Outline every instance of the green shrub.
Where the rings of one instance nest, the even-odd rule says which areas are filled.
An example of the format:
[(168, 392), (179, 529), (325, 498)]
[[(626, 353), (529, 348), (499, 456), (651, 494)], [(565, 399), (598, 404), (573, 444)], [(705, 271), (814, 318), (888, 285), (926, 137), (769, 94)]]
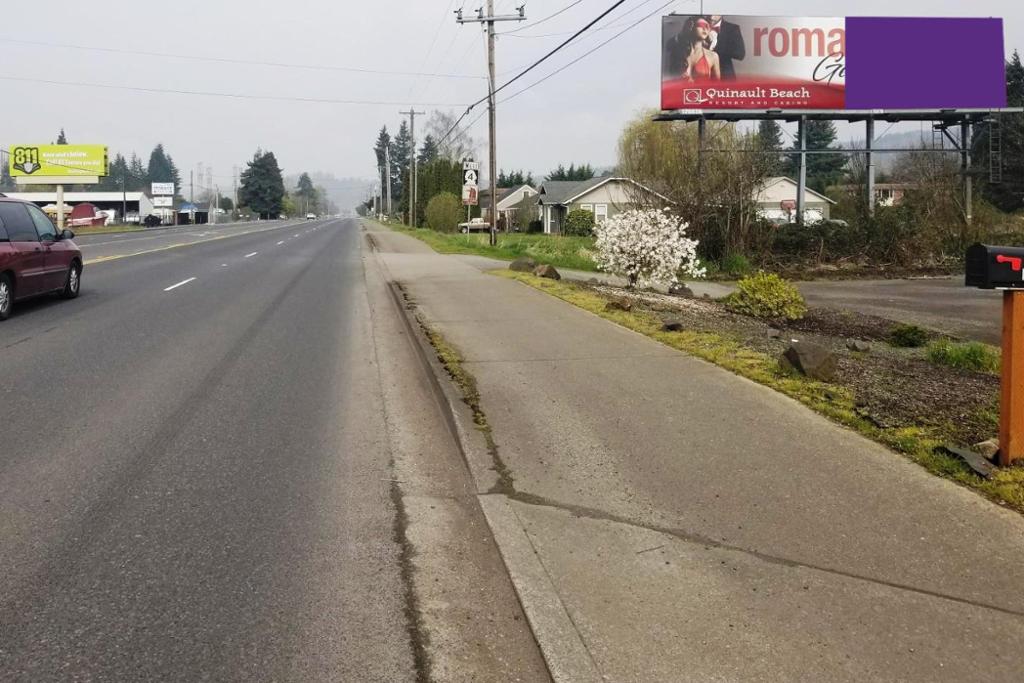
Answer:
[(463, 219), (464, 211), (460, 198), (452, 193), (441, 193), (431, 198), (426, 207), (425, 216), (428, 227), (439, 232), (457, 232), (459, 222)]
[(895, 326), (890, 333), (890, 342), (893, 346), (903, 348), (917, 348), (925, 346), (927, 344), (929, 336), (928, 332), (919, 326), (911, 324), (903, 324)]
[(591, 211), (583, 209), (576, 209), (568, 213), (565, 224), (564, 234), (570, 236), (589, 236), (593, 234), (593, 230), (595, 223), (594, 215)]
[(536, 234), (543, 233), (543, 221), (539, 220), (531, 220), (528, 225), (527, 229), (527, 233), (532, 234)]
[(742, 254), (735, 253), (727, 255), (721, 259), (720, 267), (720, 271), (729, 275), (742, 277), (750, 274), (753, 269), (751, 264), (748, 258)]
[(737, 284), (737, 291), (726, 298), (726, 307), (734, 312), (759, 318), (797, 320), (802, 319), (808, 310), (803, 297), (793, 284), (773, 273), (760, 272), (754, 275), (741, 279)]
[(1001, 366), (1001, 355), (998, 349), (978, 342), (956, 343), (946, 340), (940, 340), (930, 343), (927, 349), (927, 358), (934, 363), (958, 369), (990, 373), (998, 373)]

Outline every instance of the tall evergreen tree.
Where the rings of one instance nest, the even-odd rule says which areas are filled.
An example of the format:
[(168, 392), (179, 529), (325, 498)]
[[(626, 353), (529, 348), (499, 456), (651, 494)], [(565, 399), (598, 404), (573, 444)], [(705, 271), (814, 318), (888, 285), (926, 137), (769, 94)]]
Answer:
[(257, 150), (252, 161), (247, 163), (247, 168), (242, 172), (239, 193), (240, 204), (247, 207), (262, 218), (271, 219), (280, 215), (284, 202), (285, 190), (282, 172), (273, 153)]
[(317, 211), (317, 191), (311, 178), (308, 173), (304, 172), (300, 175), (297, 185), (295, 194), (301, 201), (299, 208), (305, 213), (312, 211)]
[(409, 193), (406, 189), (407, 178), (410, 174), (413, 150), (411, 134), (407, 123), (403, 120), (397, 133), (392, 141), (391, 148), (391, 171), (392, 181), (391, 188), (394, 205), (399, 207), (403, 211), (408, 203), (402, 199)]
[(65, 131), (62, 126), (60, 130), (56, 143), (58, 145), (67, 145), (69, 144), (66, 137)]
[(439, 157), (439, 150), (434, 135), (428, 134), (424, 139), (423, 143), (420, 148), (418, 155), (418, 165), (424, 165), (429, 164)]
[(109, 165), (107, 176), (101, 178), (99, 184), (94, 187), (98, 190), (112, 191), (121, 189), (123, 180), (125, 184), (125, 191), (131, 191), (134, 187), (130, 180), (128, 162), (121, 153), (117, 153)]
[[(808, 154), (807, 159), (807, 187), (822, 194), (831, 186), (837, 184), (842, 178), (847, 161), (846, 154)], [(835, 144), (837, 133), (834, 122), (826, 120), (811, 120), (806, 122), (807, 130), (807, 150), (842, 149)], [(788, 155), (786, 170), (791, 177), (796, 178), (799, 172), (799, 155)], [(799, 149), (799, 140), (796, 140), (791, 149)]]
[(766, 173), (774, 175), (783, 168), (783, 160), (780, 153), (783, 147), (783, 135), (781, 127), (777, 121), (768, 119), (760, 121), (757, 136), (757, 141), (760, 152), (764, 155)]
[(128, 187), (130, 191), (142, 191), (149, 189), (148, 184), (147, 171), (140, 158), (133, 152), (128, 165)]
[(158, 182), (174, 182), (174, 174), (172, 165), (169, 158), (166, 153), (162, 144), (158, 144), (152, 151), (150, 156), (146, 173), (146, 178), (149, 183)]

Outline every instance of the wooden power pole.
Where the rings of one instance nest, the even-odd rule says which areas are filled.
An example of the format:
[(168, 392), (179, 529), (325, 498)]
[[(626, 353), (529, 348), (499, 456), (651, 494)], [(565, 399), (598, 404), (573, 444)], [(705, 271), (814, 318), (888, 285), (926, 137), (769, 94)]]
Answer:
[(464, 18), (461, 10), (456, 11), (458, 24), (470, 23), (486, 23), (488, 52), (488, 96), (489, 118), (489, 183), (491, 207), (489, 211), (490, 225), (490, 243), (493, 247), (497, 242), (497, 209), (496, 184), (497, 172), (496, 149), (496, 108), (495, 93), (496, 89), (495, 60), (495, 23), (501, 21), (522, 21), (526, 19), (524, 6), (518, 7), (518, 14), (495, 16), (494, 11), (494, 0), (488, 0), (486, 17), (483, 9), (478, 10), (476, 18)]

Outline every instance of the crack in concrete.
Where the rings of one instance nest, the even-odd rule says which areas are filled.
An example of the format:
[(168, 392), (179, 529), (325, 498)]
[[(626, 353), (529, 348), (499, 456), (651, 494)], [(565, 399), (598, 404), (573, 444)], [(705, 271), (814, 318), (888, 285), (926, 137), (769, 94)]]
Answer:
[(726, 550), (747, 555), (765, 563), (792, 568), (802, 568), (886, 587), (983, 609), (995, 611), (1015, 617), (1024, 617), (1024, 612), (988, 603), (939, 592), (830, 567), (770, 554), (716, 540), (698, 533), (682, 529), (642, 523), (626, 517), (594, 508), (569, 504), (522, 492), (516, 491), (510, 495), (506, 494), (510, 499), (525, 505), (554, 509), (570, 513), (577, 517), (599, 521), (606, 521), (663, 534), (689, 544), (701, 545), (708, 549)]

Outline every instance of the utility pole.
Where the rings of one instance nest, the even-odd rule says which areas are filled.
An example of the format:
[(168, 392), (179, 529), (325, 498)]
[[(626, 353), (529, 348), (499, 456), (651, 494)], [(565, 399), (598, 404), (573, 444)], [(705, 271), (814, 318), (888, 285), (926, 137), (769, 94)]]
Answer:
[(418, 115), (425, 115), (426, 111), (417, 111), (411, 106), (409, 112), (402, 111), (398, 113), (410, 116), (411, 149), (410, 192), (410, 227), (416, 228), (416, 209), (418, 198), (418, 176), (415, 125), (415, 117)]
[(391, 177), (392, 175), (390, 153), (390, 145), (385, 148), (386, 179), (387, 197), (386, 205), (387, 209), (387, 213), (389, 217), (393, 214)]
[[(127, 212), (126, 189), (126, 183), (124, 174), (123, 173), (120, 179), (122, 188), (122, 210), (121, 223), (127, 226)], [(140, 218), (141, 221), (141, 215)]]
[(194, 170), (190, 170), (190, 197), (189, 201), (190, 205), (189, 218), (189, 223), (194, 224), (195, 207), (194, 202), (194, 177), (195, 173)]
[(481, 23), (486, 24), (488, 40), (488, 97), (489, 119), (489, 181), (491, 208), (489, 212), (490, 224), (490, 244), (494, 247), (497, 243), (497, 223), (496, 180), (497, 172), (496, 151), (497, 143), (496, 139), (495, 62), (495, 23), (499, 21), (522, 21), (526, 19), (524, 5), (517, 8), (517, 14), (494, 16), (494, 0), (487, 0), (487, 13), (485, 17), (482, 9), (478, 10), (476, 19), (464, 19), (461, 9), (456, 11), (457, 23), (461, 24), (470, 23)]

